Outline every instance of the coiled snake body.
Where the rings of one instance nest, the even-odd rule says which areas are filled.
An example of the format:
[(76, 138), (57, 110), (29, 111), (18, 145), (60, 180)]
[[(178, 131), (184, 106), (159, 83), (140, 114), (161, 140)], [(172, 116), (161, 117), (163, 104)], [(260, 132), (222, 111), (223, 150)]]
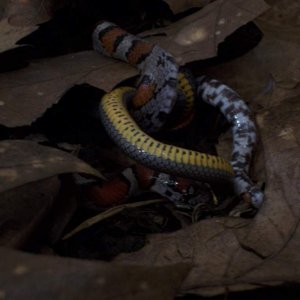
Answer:
[[(94, 30), (93, 36), (94, 48), (101, 53), (127, 62), (137, 67), (141, 73), (136, 89), (128, 88), (118, 88), (107, 94), (103, 98), (100, 105), (101, 118), (105, 128), (114, 141), (133, 159), (150, 168), (158, 171), (157, 180), (151, 184), (153, 189), (175, 202), (180, 202), (180, 193), (170, 188), (167, 180), (171, 174), (208, 182), (219, 181), (232, 181), (237, 194), (249, 193), (252, 205), (258, 209), (263, 200), (263, 195), (259, 188), (253, 184), (248, 175), (249, 168), (252, 151), (256, 141), (256, 134), (255, 123), (251, 120), (249, 109), (242, 99), (230, 88), (216, 80), (210, 79), (205, 76), (195, 79), (196, 89), (194, 94), (185, 77), (180, 71), (172, 56), (157, 45), (153, 45), (123, 30), (113, 23), (103, 21)], [(154, 140), (148, 133), (160, 130), (165, 124), (176, 103), (179, 98), (186, 102), (186, 115), (190, 114), (193, 108), (190, 104), (190, 99), (198, 98), (220, 109), (222, 113), (231, 125), (233, 136), (233, 148), (231, 164), (222, 158), (169, 145)], [(134, 176), (138, 173), (128, 169), (123, 172), (123, 176), (134, 185)], [(130, 115), (127, 110), (128, 106), (130, 110)]]

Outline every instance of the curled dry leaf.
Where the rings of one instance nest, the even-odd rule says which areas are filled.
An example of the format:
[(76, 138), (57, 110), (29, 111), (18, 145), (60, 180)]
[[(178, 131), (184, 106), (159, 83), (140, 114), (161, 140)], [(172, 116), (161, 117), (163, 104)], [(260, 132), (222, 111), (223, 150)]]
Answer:
[[(10, 127), (28, 125), (38, 118), (49, 107), (58, 101), (60, 96), (68, 89), (75, 84), (85, 82), (107, 91), (123, 80), (137, 74), (137, 70), (125, 64), (102, 56), (93, 52), (82, 52), (55, 58), (47, 59), (32, 63), (29, 67), (18, 71), (0, 75), (0, 123)], [(218, 43), (222, 42), (227, 36), (240, 26), (255, 18), (267, 8), (263, 0), (254, 0), (250, 3), (242, 1), (219, 1), (207, 5), (204, 9), (165, 28), (143, 33), (143, 35), (158, 33), (165, 33), (164, 37), (157, 36), (148, 38), (152, 42), (159, 44), (174, 55), (179, 62), (183, 63), (215, 56)]]
[(0, 21), (4, 16), (5, 10), (7, 3), (8, 0), (3, 0), (1, 1), (0, 2)]
[[(4, 3), (0, 2), (0, 52), (16, 47), (15, 43), (19, 40), (32, 32), (37, 28), (35, 25), (43, 22), (49, 19), (51, 15), (52, 8), (52, 4), (53, 0), (31, 0), (25, 1), (15, 0), (13, 1), (5, 1)], [(2, 12), (2, 21), (1, 18), (1, 10)]]
[(141, 35), (162, 34), (162, 36), (158, 36), (150, 40), (160, 45), (171, 53), (175, 57), (179, 64), (183, 64), (202, 59), (213, 57), (217, 55), (217, 46), (230, 34), (243, 25), (257, 17), (269, 7), (263, 0), (255, 0), (250, 2), (246, 2), (242, 0), (217, 0), (206, 6), (201, 10), (165, 28), (145, 32)]
[(11, 251), (1, 248), (0, 255), (6, 259), (0, 259), (0, 266), (1, 270), (0, 279), (1, 284), (0, 289), (0, 294), (5, 298), (13, 300), (28, 299), (43, 299), (47, 300), (54, 299), (68, 299), (72, 300), (79, 299), (121, 299), (128, 300), (143, 299), (172, 300), (175, 296), (188, 273), (191, 265), (182, 263), (163, 267), (153, 267), (131, 266), (111, 264), (101, 262), (55, 257), (39, 256), (15, 251)]
[(26, 0), (28, 1), (16, 0), (12, 1), (9, 0), (5, 1), (0, 1), (0, 52), (2, 52), (10, 49), (16, 47), (16, 42), (22, 38), (26, 36), (38, 28), (34, 25), (46, 22), (51, 16), (53, 11), (61, 7), (72, 0), (57, 1), (57, 3), (52, 0)]
[[(235, 60), (218, 66), (204, 69), (201, 72), (218, 78), (238, 90), (242, 97), (248, 101), (257, 97), (263, 90), (267, 91), (272, 89), (272, 82), (283, 88), (296, 89), (300, 81), (300, 58), (299, 54), (300, 36), (300, 26), (299, 22), (295, 17), (295, 13), (298, 17), (300, 13), (300, 2), (293, 0), (288, 0), (284, 1), (278, 1), (278, 4), (273, 6), (266, 12), (255, 20), (257, 24), (263, 32), (264, 36), (260, 44), (246, 55)], [(262, 96), (257, 104), (268, 108), (274, 104)], [(271, 101), (278, 101), (277, 97)], [(283, 95), (289, 91), (286, 89)], [(278, 89), (274, 92), (279, 92)]]
[(8, 21), (8, 19), (4, 18), (0, 21), (0, 52), (13, 48), (16, 46), (15, 44), (18, 40), (32, 32), (38, 27), (35, 26), (21, 26), (23, 27), (16, 26), (12, 26)]
[(25, 184), (31, 182), (51, 177), (58, 174), (69, 173), (84, 173), (99, 177), (101, 177), (101, 175), (98, 171), (79, 159), (63, 151), (37, 144), (36, 143), (22, 140), (9, 140), (0, 142), (0, 192), (2, 192)]
[[(12, 1), (8, 1), (5, 8), (5, 17), (8, 18), (9, 22), (12, 26), (25, 26), (39, 24), (46, 21), (51, 17), (54, 6), (56, 4), (54, 0), (14, 0)], [(62, 0), (64, 1), (59, 1), (61, 5), (70, 1), (66, 0)]]

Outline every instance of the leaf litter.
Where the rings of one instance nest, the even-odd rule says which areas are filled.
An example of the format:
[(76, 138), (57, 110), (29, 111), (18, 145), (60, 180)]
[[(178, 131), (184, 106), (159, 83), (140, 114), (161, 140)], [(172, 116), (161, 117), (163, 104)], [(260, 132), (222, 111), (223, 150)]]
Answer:
[(0, 161), (1, 165), (0, 170), (0, 191), (2, 192), (24, 184), (64, 173), (84, 173), (103, 178), (103, 176), (96, 170), (84, 162), (72, 155), (51, 147), (42, 146), (34, 142), (23, 140), (6, 140), (1, 142), (0, 143), (0, 150), (1, 156)]
[(14, 44), (21, 38), (25, 36), (34, 31), (37, 27), (33, 25), (24, 26), (20, 27), (16, 26), (12, 26), (8, 21), (8, 19), (2, 19), (0, 22), (0, 31), (1, 35), (0, 42), (0, 52), (13, 48), (17, 45)]
[[(255, 20), (266, 35), (260, 45), (244, 56), (216, 67), (205, 68), (202, 72), (218, 78), (229, 84), (245, 98), (252, 100), (250, 104), (255, 112), (263, 147), (264, 165), (266, 172), (266, 202), (254, 219), (215, 218), (199, 222), (176, 232), (149, 236), (149, 243), (139, 252), (119, 255), (113, 262), (129, 265), (134, 269), (136, 264), (148, 268), (174, 268), (175, 274), (179, 270), (173, 263), (185, 263), (194, 265), (185, 280), (181, 292), (202, 295), (214, 295), (231, 291), (256, 288), (262, 285), (273, 285), (285, 282), (300, 282), (299, 235), (299, 177), (300, 173), (299, 158), (299, 115), (300, 111), (299, 70), (299, 41), (294, 34), (300, 28), (295, 13), (300, 10), (300, 5), (296, 0), (267, 1), (271, 5), (271, 9)], [(34, 116), (26, 117), (17, 124), (29, 124), (50, 105), (51, 101)], [(17, 254), (3, 250), (7, 258), (14, 254), (18, 258), (26, 255), (30, 265), (35, 263), (29, 254)], [(269, 82), (271, 77), (274, 85), (267, 93), (261, 92)], [(87, 269), (75, 267), (78, 277)], [(57, 286), (45, 283), (44, 287), (53, 286), (55, 292), (60, 291)], [(70, 86), (63, 86), (62, 91)], [(72, 79), (68, 84), (72, 85)], [(78, 260), (78, 266), (82, 263)], [(283, 21), (285, 26), (281, 27)]]

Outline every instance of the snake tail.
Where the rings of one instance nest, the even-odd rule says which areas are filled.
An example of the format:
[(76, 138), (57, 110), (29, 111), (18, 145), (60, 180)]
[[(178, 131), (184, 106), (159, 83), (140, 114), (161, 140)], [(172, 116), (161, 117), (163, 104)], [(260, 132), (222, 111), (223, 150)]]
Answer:
[(252, 153), (257, 141), (256, 127), (254, 122), (251, 117), (250, 110), (246, 104), (237, 93), (227, 86), (217, 80), (204, 76), (197, 78), (197, 87), (198, 97), (207, 103), (218, 108), (225, 117), (231, 126), (233, 141), (233, 146), (231, 162), (235, 175), (234, 180), (234, 187), (236, 194), (241, 195), (239, 194), (249, 193), (253, 207), (259, 208), (262, 204), (264, 199), (263, 191), (253, 183), (249, 177), (249, 171)]

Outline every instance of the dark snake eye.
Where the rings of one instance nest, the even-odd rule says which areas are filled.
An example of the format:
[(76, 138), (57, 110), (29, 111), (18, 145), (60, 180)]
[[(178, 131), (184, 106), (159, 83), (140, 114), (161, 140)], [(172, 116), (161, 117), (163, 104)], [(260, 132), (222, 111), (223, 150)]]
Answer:
[(158, 118), (160, 122), (164, 123), (166, 120), (168, 116), (165, 112), (161, 112), (158, 114)]

